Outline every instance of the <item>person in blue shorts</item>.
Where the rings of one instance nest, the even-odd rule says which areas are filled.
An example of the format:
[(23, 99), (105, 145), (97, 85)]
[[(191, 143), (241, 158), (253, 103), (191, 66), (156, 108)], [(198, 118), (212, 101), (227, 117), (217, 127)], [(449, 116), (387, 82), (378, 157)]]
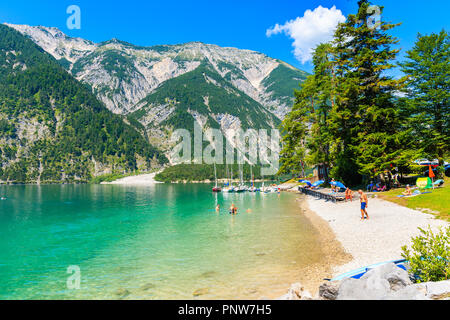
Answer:
[(362, 190), (358, 190), (359, 196), (360, 194), (361, 212), (361, 220), (368, 219), (369, 219), (369, 217), (366, 208), (367, 210), (368, 204), (368, 200), (367, 196)]

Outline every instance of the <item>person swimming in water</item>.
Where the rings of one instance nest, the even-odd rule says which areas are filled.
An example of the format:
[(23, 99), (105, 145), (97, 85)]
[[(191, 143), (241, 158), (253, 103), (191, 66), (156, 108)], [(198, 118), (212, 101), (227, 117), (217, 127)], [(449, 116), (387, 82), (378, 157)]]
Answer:
[(217, 204), (216, 208), (216, 212), (219, 212), (220, 210), (220, 204)]
[(234, 204), (233, 202), (230, 208), (230, 214), (235, 215), (237, 214), (237, 209), (238, 209)]

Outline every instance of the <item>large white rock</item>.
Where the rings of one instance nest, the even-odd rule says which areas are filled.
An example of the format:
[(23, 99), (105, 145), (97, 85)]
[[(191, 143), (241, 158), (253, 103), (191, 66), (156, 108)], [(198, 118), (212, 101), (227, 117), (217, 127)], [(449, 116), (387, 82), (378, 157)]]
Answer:
[(336, 300), (339, 290), (339, 283), (337, 282), (325, 282), (320, 285), (319, 290), (319, 297), (323, 299), (330, 300)]
[(278, 300), (312, 300), (312, 295), (303, 287), (301, 283), (293, 283), (288, 291), (288, 293), (278, 298)]
[[(450, 280), (435, 282), (429, 282), (413, 284), (407, 272), (391, 263), (380, 266), (369, 271), (359, 279), (347, 279), (343, 280), (338, 290), (337, 300), (364, 300), (368, 299), (375, 300), (442, 300), (450, 298)], [(318, 293), (322, 297), (324, 291), (329, 290), (327, 286), (322, 285)]]
[(389, 282), (384, 279), (377, 279), (371, 278), (363, 280), (364, 279), (354, 279), (350, 278), (342, 281), (337, 298), (337, 300), (377, 300), (381, 299), (389, 293), (390, 287)]
[(339, 300), (377, 300), (382, 299), (387, 296), (393, 291), (398, 291), (407, 286), (412, 284), (408, 274), (406, 271), (398, 267), (393, 263), (389, 263), (370, 270), (359, 279), (345, 279), (340, 286), (337, 298)]
[(389, 263), (380, 266), (369, 271), (364, 275), (360, 278), (363, 280), (367, 279), (371, 279), (371, 281), (375, 281), (378, 279), (382, 279), (387, 280), (390, 286), (390, 289), (395, 291), (403, 288), (408, 285), (412, 285), (412, 282), (407, 271), (397, 266), (393, 263)]
[(450, 280), (444, 280), (446, 281), (434, 282), (427, 282), (422, 284), (426, 286), (426, 296), (429, 298), (437, 300), (447, 299), (450, 298)]
[(429, 300), (429, 299), (426, 295), (426, 286), (423, 284), (414, 284), (407, 286), (397, 291), (392, 291), (387, 295), (382, 299), (384, 300)]

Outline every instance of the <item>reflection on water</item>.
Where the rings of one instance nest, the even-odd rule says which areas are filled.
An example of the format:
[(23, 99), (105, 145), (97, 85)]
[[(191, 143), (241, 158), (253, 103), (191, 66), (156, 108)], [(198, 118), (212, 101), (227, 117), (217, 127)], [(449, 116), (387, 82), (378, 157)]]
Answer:
[[(304, 267), (320, 260), (321, 256), (315, 233), (308, 221), (299, 213), (294, 194), (261, 194), (245, 193), (235, 194), (211, 193), (211, 185), (172, 185), (159, 184), (152, 186), (86, 185), (0, 186), (0, 195), (8, 196), (6, 201), (0, 201), (0, 299), (192, 299), (194, 291), (203, 299), (246, 299), (274, 298), (284, 293), (291, 283), (298, 280)], [(81, 290), (67, 290), (67, 268), (72, 264), (81, 268)], [(232, 216), (227, 212), (232, 202), (239, 208), (238, 215)], [(221, 209), (219, 213), (214, 210), (218, 203)]]

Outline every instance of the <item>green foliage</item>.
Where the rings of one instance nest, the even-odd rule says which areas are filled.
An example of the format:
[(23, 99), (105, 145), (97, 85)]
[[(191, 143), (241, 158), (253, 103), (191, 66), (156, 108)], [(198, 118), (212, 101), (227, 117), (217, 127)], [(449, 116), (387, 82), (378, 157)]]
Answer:
[(314, 79), (310, 75), (302, 85), (301, 90), (295, 92), (296, 100), (293, 109), (284, 119), (281, 126), (284, 134), (282, 138), (282, 145), (283, 147), (280, 153), (280, 157), (281, 165), (279, 173), (283, 173), (296, 172), (304, 175), (304, 169), (305, 165), (304, 161), (306, 152), (305, 144), (305, 140), (308, 133), (308, 129), (307, 125), (309, 121), (309, 117), (311, 112), (311, 103), (308, 98), (311, 93), (311, 89), (314, 85)]
[[(414, 155), (420, 154), (411, 138), (412, 130), (408, 125), (407, 116), (398, 106), (395, 94), (401, 88), (402, 83), (389, 77), (385, 71), (394, 67), (393, 61), (399, 51), (390, 47), (398, 41), (387, 32), (398, 25), (382, 22), (377, 29), (370, 28), (366, 22), (369, 16), (367, 12), (369, 1), (359, 1), (358, 13), (349, 15), (345, 23), (338, 24), (332, 43), (318, 45), (313, 55), (314, 73), (303, 84), (301, 90), (296, 93), (296, 103), (291, 113), (283, 123), (286, 133), (282, 155), (283, 169), (305, 162), (312, 165), (321, 163), (329, 167), (331, 176), (349, 185), (361, 184), (362, 176), (371, 177), (392, 167), (409, 165)], [(307, 128), (295, 122), (306, 122)]]
[(69, 70), (71, 65), (71, 62), (64, 58), (60, 58), (62, 59), (57, 60), (58, 62), (64, 69)]
[(336, 143), (332, 153), (338, 165), (333, 166), (332, 174), (339, 173), (337, 177), (354, 184), (358, 182), (356, 172), (362, 175), (373, 176), (387, 168), (392, 164), (397, 165), (396, 160), (407, 147), (407, 136), (401, 132), (401, 120), (398, 109), (394, 102), (394, 92), (400, 88), (399, 82), (386, 75), (385, 71), (394, 67), (392, 62), (396, 57), (398, 51), (390, 47), (399, 41), (386, 32), (398, 25), (381, 21), (379, 28), (371, 29), (366, 22), (369, 15), (367, 9), (370, 5), (368, 1), (360, 1), (358, 13), (354, 15), (349, 15), (346, 22), (339, 25), (335, 33), (334, 46), (337, 79), (336, 88), (336, 103), (331, 113), (330, 130)]
[(294, 68), (288, 65), (281, 61), (277, 61), (281, 64), (276, 68), (262, 81), (262, 85), (266, 87), (268, 92), (272, 92), (272, 98), (277, 99), (289, 105), (293, 103), (292, 99), (285, 97), (291, 97), (295, 88), (297, 88), (299, 84), (305, 80), (308, 74), (305, 72)]
[(445, 157), (449, 155), (450, 145), (450, 35), (443, 29), (439, 34), (419, 35), (414, 47), (406, 53), (406, 61), (400, 64), (402, 70), (406, 75), (403, 80), (407, 85), (405, 91), (407, 95), (403, 102), (405, 111), (408, 115), (409, 122), (414, 131), (416, 145), (423, 150), (425, 155), (431, 159), (439, 158), (441, 165)]
[(5, 119), (1, 119), (0, 122), (0, 137), (8, 137), (13, 139), (16, 138), (16, 129), (14, 125), (9, 121)]
[(422, 234), (412, 239), (412, 243), (411, 250), (406, 246), (401, 247), (403, 251), (402, 256), (409, 261), (411, 268), (411, 272), (419, 277), (418, 281), (420, 282), (450, 280), (450, 227), (448, 227), (444, 230), (440, 229), (436, 234), (430, 229), (426, 230), (419, 228), (421, 233)]
[[(181, 182), (202, 181), (207, 180), (214, 181), (214, 165), (202, 164), (179, 164), (174, 166), (168, 167), (163, 171), (155, 176), (155, 180), (163, 182)], [(223, 165), (216, 165), (217, 179), (227, 179), (227, 172), (233, 171), (233, 179), (239, 179), (239, 166), (236, 164), (227, 166)], [(261, 171), (261, 166), (254, 166), (250, 169), (250, 165), (246, 164), (242, 166), (244, 180), (249, 181), (251, 180), (251, 170), (252, 170), (254, 180), (262, 178), (260, 173)], [(275, 177), (269, 176), (264, 176), (265, 179), (270, 179)]]

